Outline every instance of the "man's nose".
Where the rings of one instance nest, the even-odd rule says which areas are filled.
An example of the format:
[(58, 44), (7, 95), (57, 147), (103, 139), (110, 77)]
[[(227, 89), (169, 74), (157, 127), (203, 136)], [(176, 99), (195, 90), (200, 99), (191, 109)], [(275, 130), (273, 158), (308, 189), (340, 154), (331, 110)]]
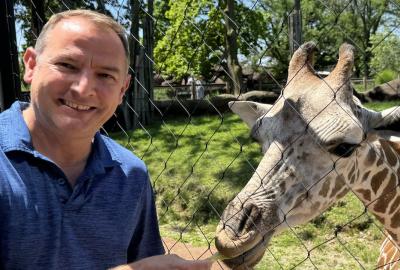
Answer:
[(72, 86), (72, 90), (75, 92), (79, 93), (80, 95), (87, 96), (93, 95), (95, 91), (95, 83), (94, 76), (91, 72), (87, 71), (81, 71), (78, 75)]

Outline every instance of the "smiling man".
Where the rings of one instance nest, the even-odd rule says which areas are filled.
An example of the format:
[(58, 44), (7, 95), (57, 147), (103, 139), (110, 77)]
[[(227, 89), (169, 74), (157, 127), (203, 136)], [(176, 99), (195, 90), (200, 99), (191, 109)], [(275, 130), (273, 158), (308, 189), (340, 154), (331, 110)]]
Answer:
[(35, 48), (28, 48), (24, 56), (25, 71), (24, 80), (31, 85), (31, 103), (15, 102), (10, 109), (0, 115), (0, 269), (104, 269), (118, 266), (118, 269), (210, 269), (210, 261), (187, 261), (173, 255), (165, 255), (159, 233), (152, 190), (145, 165), (132, 153), (98, 132), (101, 126), (110, 118), (121, 101), (130, 81), (128, 70), (129, 49), (124, 29), (109, 17), (92, 11), (76, 10), (53, 15), (45, 26), (37, 40)]

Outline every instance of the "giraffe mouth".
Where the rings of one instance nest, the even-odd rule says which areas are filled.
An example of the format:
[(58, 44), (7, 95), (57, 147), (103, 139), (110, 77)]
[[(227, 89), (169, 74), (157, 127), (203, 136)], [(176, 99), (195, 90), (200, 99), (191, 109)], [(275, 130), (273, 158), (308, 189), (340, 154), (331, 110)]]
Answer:
[(231, 242), (227, 246), (225, 240), (222, 240), (221, 235), (222, 231), (216, 240), (216, 244), (217, 248), (222, 255), (229, 258), (222, 260), (226, 265), (232, 269), (238, 270), (245, 269), (252, 269), (262, 258), (265, 252), (267, 246), (273, 234), (273, 233), (264, 236), (258, 235), (253, 241), (233, 240), (227, 240)]
[[(262, 212), (258, 208), (253, 205), (249, 207), (246, 207), (249, 211), (241, 211), (229, 219), (226, 219), (218, 225), (215, 241), (215, 245), (217, 249), (226, 259), (223, 260), (226, 265), (233, 269), (252, 269), (262, 258), (269, 242), (275, 232), (275, 228), (272, 226), (264, 226), (266, 225), (258, 214)], [(248, 213), (252, 213), (254, 215), (248, 215)]]

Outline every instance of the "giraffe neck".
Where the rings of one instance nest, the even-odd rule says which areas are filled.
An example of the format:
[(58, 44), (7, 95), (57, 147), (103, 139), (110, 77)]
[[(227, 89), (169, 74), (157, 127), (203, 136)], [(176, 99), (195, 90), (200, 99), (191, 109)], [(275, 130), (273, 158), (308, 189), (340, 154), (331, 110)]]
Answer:
[(376, 217), (384, 226), (387, 231), (396, 243), (400, 244), (400, 155), (400, 144), (380, 139), (377, 143), (371, 146), (365, 159), (361, 160), (359, 168), (359, 185), (354, 191), (364, 203), (370, 212), (372, 212)]

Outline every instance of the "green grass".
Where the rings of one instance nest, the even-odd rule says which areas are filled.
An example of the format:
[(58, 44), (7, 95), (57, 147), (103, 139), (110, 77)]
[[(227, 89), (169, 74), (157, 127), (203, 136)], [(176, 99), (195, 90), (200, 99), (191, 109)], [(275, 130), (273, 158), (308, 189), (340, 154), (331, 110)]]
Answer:
[(372, 80), (368, 80), (367, 82), (367, 86), (366, 90), (363, 81), (353, 82), (352, 81), (352, 85), (356, 91), (361, 93), (366, 91), (371, 90), (376, 86), (375, 82)]
[(146, 127), (146, 131), (138, 130), (128, 135), (131, 136), (129, 142), (124, 134), (113, 135), (122, 144), (132, 148), (135, 153), (145, 161), (149, 169), (157, 196), (157, 204), (161, 223), (166, 223), (170, 224), (179, 223), (181, 227), (189, 223), (199, 222), (203, 224), (211, 221), (215, 223), (219, 219), (217, 213), (221, 213), (227, 203), (241, 188), (249, 178), (257, 165), (261, 157), (259, 147), (256, 143), (251, 142), (248, 136), (248, 130), (236, 115), (230, 114), (221, 119), (215, 116), (205, 117), (170, 119), (163, 123), (156, 123), (150, 126)]
[[(131, 149), (147, 164), (155, 189), (162, 236), (172, 238), (196, 246), (209, 246), (214, 244), (214, 233), (221, 213), (227, 204), (241, 189), (250, 177), (261, 158), (259, 145), (250, 140), (248, 128), (236, 115), (226, 114), (223, 118), (215, 116), (167, 119), (163, 122), (159, 122), (127, 134), (120, 133), (112, 135), (117, 141)], [(364, 212), (364, 205), (351, 193), (327, 211), (307, 224), (290, 229), (273, 238), (269, 247), (256, 269), (314, 269), (314, 266), (320, 269), (375, 269), (380, 244), (383, 239), (382, 228), (369, 213)], [(396, 102), (387, 102), (383, 104), (371, 103), (365, 105), (370, 108), (381, 109), (400, 104)]]
[(367, 108), (372, 109), (378, 111), (379, 111), (383, 110), (392, 106), (399, 106), (400, 104), (400, 100), (395, 100), (397, 101), (383, 102), (372, 102), (364, 104)]

